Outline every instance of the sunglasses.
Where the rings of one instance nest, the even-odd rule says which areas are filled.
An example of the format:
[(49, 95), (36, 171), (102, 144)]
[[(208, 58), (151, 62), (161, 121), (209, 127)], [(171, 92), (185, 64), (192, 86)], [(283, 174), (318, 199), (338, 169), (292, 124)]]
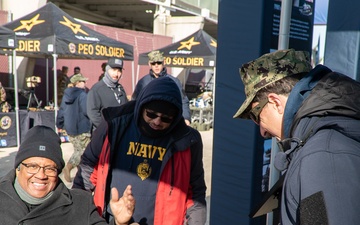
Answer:
[(171, 123), (173, 120), (173, 118), (162, 116), (158, 116), (156, 113), (145, 110), (146, 114), (146, 116), (152, 119), (156, 119), (156, 118), (160, 117), (160, 120), (165, 123)]
[(157, 62), (151, 62), (150, 64), (154, 66), (154, 65), (158, 64), (156, 65), (162, 65), (164, 63), (160, 61)]
[(269, 102), (267, 98), (266, 100), (260, 101), (258, 105), (257, 105), (253, 108), (250, 110), (249, 115), (250, 119), (252, 119), (258, 126), (260, 122), (260, 120), (259, 116), (261, 112), (267, 103)]

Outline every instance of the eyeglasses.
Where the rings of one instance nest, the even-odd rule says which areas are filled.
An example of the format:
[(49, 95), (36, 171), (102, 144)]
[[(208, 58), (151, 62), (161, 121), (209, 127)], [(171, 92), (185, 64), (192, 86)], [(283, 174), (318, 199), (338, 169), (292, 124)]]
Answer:
[(46, 166), (44, 167), (40, 166), (37, 164), (27, 163), (29, 164), (24, 163), (20, 163), (25, 166), (26, 169), (25, 169), (27, 173), (31, 174), (35, 174), (38, 173), (42, 168), (44, 171), (45, 175), (50, 176), (57, 176), (58, 172), (58, 169), (54, 167), (50, 166)]
[(253, 108), (250, 110), (249, 115), (250, 119), (252, 119), (258, 126), (260, 122), (260, 120), (259, 116), (261, 112), (267, 103), (269, 102), (267, 98), (266, 100), (260, 101), (258, 105), (257, 105)]
[(152, 119), (156, 119), (156, 118), (160, 117), (160, 120), (165, 123), (171, 123), (173, 120), (174, 119), (169, 117), (163, 116), (158, 116), (156, 113), (145, 110), (146, 114), (146, 116)]
[(156, 62), (151, 62), (150, 64), (154, 66), (155, 64), (160, 65), (162, 65), (164, 63), (160, 61)]

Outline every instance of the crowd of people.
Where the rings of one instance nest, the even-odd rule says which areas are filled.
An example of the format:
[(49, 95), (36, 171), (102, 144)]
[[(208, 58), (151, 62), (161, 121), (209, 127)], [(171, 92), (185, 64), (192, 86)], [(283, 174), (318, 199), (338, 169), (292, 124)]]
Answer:
[[(121, 82), (124, 66), (123, 59), (111, 58), (101, 66), (103, 71), (99, 80), (90, 89), (86, 88), (87, 77), (81, 74), (79, 67), (74, 68), (74, 73), (70, 78), (66, 76), (68, 68), (64, 67), (58, 81), (61, 88), (61, 102), (56, 121), (58, 130), (66, 130), (74, 147), (74, 151), (68, 162), (64, 162), (59, 135), (51, 128), (39, 125), (28, 131), (15, 157), (14, 168), (0, 180), (0, 224), (81, 224), (200, 225), (206, 224), (206, 188), (203, 164), (203, 143), (200, 133), (190, 126), (190, 116), (189, 101), (178, 79), (167, 73), (162, 52), (153, 51), (148, 54), (150, 72), (139, 80), (129, 100)], [(320, 224), (356, 224), (360, 219), (360, 215), (357, 211), (360, 180), (360, 122), (360, 100), (354, 97), (354, 93), (360, 93), (360, 83), (321, 64), (312, 69), (308, 52), (286, 49), (269, 53), (242, 65), (240, 71), (246, 98), (233, 118), (251, 119), (258, 127), (263, 138), (275, 138), (281, 148), (275, 159), (275, 166), (285, 177), (282, 190), (280, 208), (281, 212), (280, 224), (308, 224), (316, 221)], [(58, 176), (62, 173), (66, 182), (72, 182), (72, 188), (67, 188)], [(71, 172), (75, 167), (77, 171), (73, 180)]]

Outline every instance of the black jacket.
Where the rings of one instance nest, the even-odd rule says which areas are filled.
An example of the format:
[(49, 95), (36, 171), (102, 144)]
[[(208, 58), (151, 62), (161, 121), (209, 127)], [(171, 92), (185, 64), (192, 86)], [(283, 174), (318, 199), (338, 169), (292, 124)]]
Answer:
[(321, 221), (325, 224), (358, 224), (360, 217), (358, 210), (360, 206), (359, 198), (360, 190), (360, 83), (344, 75), (332, 71), (326, 67), (320, 65), (315, 68), (306, 76), (299, 81), (291, 91), (286, 104), (283, 127), (288, 138), (281, 141), (283, 147), (288, 143), (285, 153), (281, 152), (275, 157), (286, 156), (285, 160), (275, 160), (275, 167), (287, 170), (283, 186), (283, 191), (281, 201), (281, 214), (282, 224), (303, 224), (302, 221)]
[[(46, 224), (51, 225), (103, 225), (107, 224), (104, 219), (100, 217), (94, 204), (91, 194), (85, 191), (77, 189), (73, 190), (69, 190), (60, 180), (54, 191), (53, 195), (46, 201), (29, 212), (29, 211), (25, 203), (20, 199), (13, 186), (15, 175), (15, 170), (13, 169), (5, 176), (0, 181), (0, 225), (15, 225), (19, 224), (44, 225)], [(113, 220), (110, 224), (114, 224)]]
[(115, 107), (123, 104), (129, 101), (127, 98), (126, 93), (121, 84), (119, 84), (120, 92), (119, 96), (120, 102), (120, 103), (116, 100), (115, 94), (113, 90), (107, 86), (103, 80), (99, 81), (93, 85), (88, 94), (87, 99), (87, 113), (92, 123), (95, 127), (99, 126), (102, 120), (102, 109), (109, 107)]
[(70, 87), (65, 90), (62, 100), (60, 108), (58, 112), (56, 122), (56, 126), (61, 129), (65, 129), (69, 135), (79, 135), (83, 133), (89, 133), (91, 128), (91, 124), (89, 119), (87, 115), (86, 108), (87, 95), (84, 89), (76, 87)]

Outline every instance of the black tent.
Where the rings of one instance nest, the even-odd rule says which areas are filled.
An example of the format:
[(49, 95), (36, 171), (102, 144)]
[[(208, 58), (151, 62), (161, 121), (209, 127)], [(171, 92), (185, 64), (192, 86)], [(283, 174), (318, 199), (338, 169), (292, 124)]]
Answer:
[(14, 49), (16, 46), (16, 39), (15, 32), (10, 29), (9, 29), (5, 27), (1, 26), (0, 29), (0, 48), (5, 49)]
[[(177, 42), (156, 50), (163, 52), (164, 57), (165, 65), (171, 67), (187, 67), (196, 68), (211, 67), (215, 67), (216, 59), (216, 52), (217, 44), (216, 40), (204, 31), (199, 29), (198, 31)], [(148, 58), (147, 54), (150, 52), (146, 52), (139, 55), (139, 65), (148, 65)]]
[(50, 2), (44, 6), (31, 13), (4, 25), (6, 27), (16, 32), (18, 43), (17, 54), (22, 56), (31, 57), (38, 57), (51, 56), (55, 54), (60, 58), (70, 58), (105, 59), (111, 57), (123, 58), (125, 60), (133, 60), (133, 46), (117, 41), (99, 33), (81, 24), (54, 4)]
[[(3, 25), (14, 31), (16, 35), (18, 44), (16, 51), (18, 55), (27, 57), (46, 58), (53, 57), (53, 67), (56, 68), (56, 64), (57, 58), (73, 58), (96, 59), (105, 59), (111, 57), (123, 58), (125, 60), (133, 60), (133, 46), (117, 41), (99, 33), (81, 24), (54, 4), (50, 2), (44, 6), (18, 19)], [(56, 85), (57, 70), (54, 68), (54, 96), (57, 96), (57, 83)], [(57, 98), (54, 98), (55, 112), (56, 119), (58, 106)], [(0, 55), (5, 53), (0, 50)]]
[[(16, 69), (15, 56), (16, 58), (16, 51), (14, 50), (17, 46), (17, 44), (15, 32), (10, 29), (3, 26), (0, 26), (0, 48), (3, 53), (4, 54), (11, 55), (12, 57), (12, 70), (14, 82), (14, 90), (18, 90), (17, 76)], [(20, 126), (19, 128), (20, 121), (19, 116), (18, 97), (17, 92), (14, 92), (15, 104), (15, 108), (16, 114), (15, 112), (16, 122), (16, 136), (17, 144), (19, 147), (20, 141)]]

